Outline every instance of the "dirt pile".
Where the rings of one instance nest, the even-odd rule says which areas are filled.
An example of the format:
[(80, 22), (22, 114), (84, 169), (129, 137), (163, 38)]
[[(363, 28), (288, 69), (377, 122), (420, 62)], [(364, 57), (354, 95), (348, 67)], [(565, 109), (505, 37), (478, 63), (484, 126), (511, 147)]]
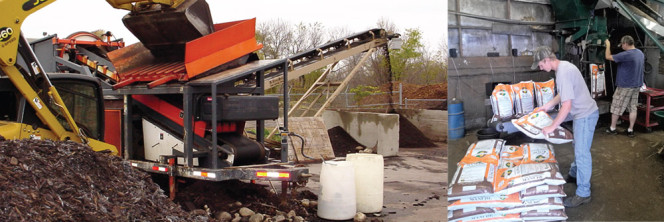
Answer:
[(48, 140), (10, 140), (0, 142), (0, 221), (206, 221), (208, 217), (185, 212), (179, 206), (168, 199), (158, 185), (152, 182), (149, 175), (134, 169), (119, 157), (92, 151), (89, 147), (73, 142), (56, 142)]
[[(209, 213), (214, 216), (217, 220), (224, 220), (224, 214), (227, 218), (230, 214), (234, 218), (244, 214), (246, 215), (247, 209), (251, 211), (250, 216), (244, 217), (256, 217), (259, 213), (264, 219), (269, 218), (275, 219), (280, 217), (286, 220), (297, 220), (296, 217), (310, 221), (311, 218), (315, 218), (317, 206), (316, 204), (317, 196), (310, 191), (306, 191), (292, 193), (285, 197), (280, 196), (263, 185), (242, 182), (235, 180), (216, 182), (206, 181), (195, 181), (185, 187), (179, 188), (175, 201), (188, 210), (203, 209), (209, 209)], [(276, 188), (279, 188), (280, 182), (273, 182)]]
[[(392, 96), (392, 103), (399, 104), (399, 85), (401, 84), (403, 99), (447, 99), (447, 82), (428, 85), (420, 85), (398, 82), (392, 82), (394, 83), (389, 83), (379, 86), (379, 91), (384, 92), (390, 92), (390, 85), (393, 92)], [(442, 103), (437, 101), (408, 101), (408, 108), (410, 108), (444, 110), (447, 106), (445, 102)], [(380, 104), (389, 103), (390, 98), (389, 94), (383, 94), (381, 95), (373, 95), (363, 98), (360, 102), (360, 104)], [(401, 102), (405, 104), (405, 101)]]
[(399, 120), (399, 126), (400, 124), (399, 133), (399, 148), (420, 148), (437, 147), (431, 140), (424, 136), (424, 134), (414, 125), (406, 118), (400, 115)]
[(328, 129), (328, 134), (330, 138), (331, 143), (335, 157), (345, 157), (349, 153), (357, 153), (358, 151), (356, 148), (359, 146), (365, 148), (363, 145), (358, 142), (350, 136), (342, 127), (339, 126)]

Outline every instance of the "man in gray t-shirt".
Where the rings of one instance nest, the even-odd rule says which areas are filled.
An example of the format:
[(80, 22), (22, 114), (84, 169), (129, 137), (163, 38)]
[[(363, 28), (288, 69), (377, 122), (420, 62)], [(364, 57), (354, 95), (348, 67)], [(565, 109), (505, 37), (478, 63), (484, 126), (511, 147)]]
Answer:
[(599, 115), (598, 108), (591, 96), (587, 86), (578, 68), (574, 65), (566, 61), (562, 61), (558, 60), (549, 47), (543, 46), (536, 49), (534, 55), (534, 62), (531, 68), (535, 70), (538, 66), (540, 70), (549, 72), (553, 70), (555, 74), (556, 87), (558, 94), (551, 100), (537, 109), (547, 111), (552, 109), (556, 104), (560, 103), (561, 107), (558, 114), (551, 125), (543, 128), (542, 133), (546, 135), (555, 130), (570, 114), (573, 118), (574, 148), (574, 154), (575, 158), (571, 165), (567, 180), (569, 182), (576, 181), (577, 187), (575, 195), (569, 195), (564, 200), (563, 205), (567, 207), (576, 207), (582, 204), (589, 203), (591, 199), (590, 194), (590, 180), (592, 172), (592, 160), (590, 150), (592, 143), (595, 128)]

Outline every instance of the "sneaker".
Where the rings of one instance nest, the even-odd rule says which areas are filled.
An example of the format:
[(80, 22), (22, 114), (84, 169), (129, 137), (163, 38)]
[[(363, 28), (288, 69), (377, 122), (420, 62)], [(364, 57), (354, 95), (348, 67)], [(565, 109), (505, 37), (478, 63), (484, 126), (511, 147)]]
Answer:
[(631, 138), (635, 137), (634, 131), (625, 131), (626, 135)]
[(574, 197), (566, 197), (563, 202), (563, 205), (566, 207), (571, 207), (569, 208), (576, 207), (577, 207), (583, 204), (589, 203), (591, 201), (591, 197), (590, 196), (586, 197), (581, 197), (577, 195), (572, 196)]
[(612, 130), (609, 128), (608, 127), (605, 131), (605, 133), (615, 135), (617, 134), (617, 131), (616, 130)]
[(572, 183), (576, 184), (576, 177), (570, 176), (568, 175), (565, 179), (566, 182), (568, 183)]

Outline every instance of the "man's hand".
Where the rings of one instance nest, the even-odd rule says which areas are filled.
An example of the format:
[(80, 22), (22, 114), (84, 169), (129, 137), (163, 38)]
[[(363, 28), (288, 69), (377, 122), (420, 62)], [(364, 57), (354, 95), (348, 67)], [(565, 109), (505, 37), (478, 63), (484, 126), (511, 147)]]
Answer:
[(610, 61), (614, 61), (612, 56), (610, 47), (611, 45), (609, 40), (607, 38), (605, 41), (605, 59)]
[(540, 107), (536, 107), (533, 112), (537, 112), (541, 111), (548, 112), (548, 111), (550, 108), (551, 107), (547, 107), (546, 104)]
[(546, 136), (544, 137), (548, 137), (547, 135), (555, 130), (557, 127), (553, 125), (552, 125), (542, 128), (542, 133)]

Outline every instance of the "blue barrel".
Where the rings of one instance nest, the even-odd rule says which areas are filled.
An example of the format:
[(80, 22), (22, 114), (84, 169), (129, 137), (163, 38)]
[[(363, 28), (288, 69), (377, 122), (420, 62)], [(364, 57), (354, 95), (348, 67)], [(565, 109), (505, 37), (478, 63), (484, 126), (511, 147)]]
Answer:
[(452, 100), (448, 105), (448, 140), (454, 140), (459, 139), (464, 137), (465, 131), (465, 124), (464, 117), (463, 102), (456, 100)]

